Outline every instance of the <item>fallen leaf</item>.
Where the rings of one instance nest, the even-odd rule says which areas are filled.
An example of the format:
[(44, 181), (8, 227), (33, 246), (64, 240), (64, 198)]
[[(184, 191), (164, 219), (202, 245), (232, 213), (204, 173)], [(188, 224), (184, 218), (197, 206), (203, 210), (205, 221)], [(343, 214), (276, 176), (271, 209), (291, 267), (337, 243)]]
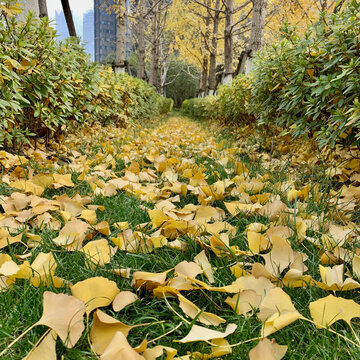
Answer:
[(260, 305), (260, 311), (258, 314), (259, 319), (263, 322), (262, 332), (262, 336), (265, 337), (277, 331), (290, 324), (298, 319), (302, 318), (302, 316), (295, 308), (291, 301), (290, 297), (280, 288), (277, 287), (273, 289), (270, 289)]
[(94, 269), (98, 266), (102, 266), (101, 267), (110, 262), (110, 247), (106, 239), (102, 239), (93, 241), (87, 243), (80, 251), (84, 253), (86, 257), (85, 266)]
[(332, 325), (335, 321), (343, 320), (351, 326), (351, 318), (360, 318), (360, 305), (352, 300), (334, 296), (330, 295), (310, 303), (309, 306), (311, 316), (317, 328), (321, 328), (326, 327)]
[(97, 309), (93, 315), (93, 322), (90, 333), (90, 337), (93, 348), (96, 353), (100, 355), (103, 354), (106, 349), (111, 342), (117, 332), (121, 332), (126, 338), (129, 332), (133, 327), (123, 323), (108, 315), (101, 310)]
[(179, 304), (180, 307), (186, 315), (188, 315), (191, 319), (195, 319), (195, 318), (200, 322), (206, 325), (218, 326), (219, 324), (227, 322), (224, 319), (212, 313), (207, 312), (203, 311), (190, 301), (183, 296), (179, 294), (178, 296)]
[(284, 345), (278, 345), (273, 338), (272, 340), (267, 338), (263, 338), (249, 353), (250, 360), (279, 360), (283, 358), (287, 352), (288, 346)]
[(217, 331), (213, 330), (203, 327), (197, 325), (193, 325), (190, 331), (187, 336), (186, 336), (180, 340), (178, 340), (178, 342), (183, 343), (187, 343), (197, 341), (207, 341), (215, 339), (222, 339), (233, 333), (236, 329), (238, 325), (231, 323), (229, 324), (228, 324), (224, 332)]
[(113, 301), (112, 305), (115, 312), (116, 311), (117, 312), (136, 301), (138, 298), (136, 294), (132, 292), (128, 291), (120, 291), (122, 292), (118, 293)]
[(126, 338), (122, 332), (116, 332), (113, 338), (99, 359), (104, 360), (117, 360), (121, 359), (132, 360), (144, 360), (144, 357), (138, 354), (129, 344)]
[(86, 307), (86, 312), (88, 316), (91, 311), (99, 307), (103, 307), (107, 306), (111, 304), (115, 297), (120, 291), (117, 286), (115, 282), (110, 280), (103, 277), (93, 277), (87, 279), (83, 281), (78, 282), (74, 285), (70, 287), (72, 295), (81, 300), (85, 303)]
[(23, 360), (40, 360), (44, 359), (49, 360), (57, 360), (56, 351), (56, 341), (57, 335), (55, 331), (50, 331), (38, 345), (32, 349), (29, 353)]
[(43, 315), (37, 323), (37, 325), (44, 325), (49, 327), (56, 332), (64, 343), (66, 347), (71, 348), (75, 345), (80, 338), (85, 327), (83, 321), (83, 317), (85, 313), (85, 303), (75, 297), (64, 294), (56, 294), (46, 290), (43, 295)]

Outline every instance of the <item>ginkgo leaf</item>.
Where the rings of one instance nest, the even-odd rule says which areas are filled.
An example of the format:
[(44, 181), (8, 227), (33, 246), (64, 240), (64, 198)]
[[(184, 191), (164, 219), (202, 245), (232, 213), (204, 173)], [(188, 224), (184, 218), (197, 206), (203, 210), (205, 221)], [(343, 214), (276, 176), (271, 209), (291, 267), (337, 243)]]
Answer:
[(179, 305), (183, 312), (191, 318), (194, 319), (196, 318), (198, 321), (206, 325), (210, 325), (217, 326), (222, 323), (224, 323), (227, 321), (222, 318), (214, 314), (207, 312), (203, 311), (190, 301), (183, 296), (179, 294), (178, 297), (179, 301)]
[(140, 355), (131, 347), (123, 333), (118, 331), (115, 334), (111, 341), (100, 357), (101, 360), (117, 360), (121, 359), (132, 360), (144, 360), (144, 357)]
[(109, 223), (107, 221), (103, 221), (94, 226), (94, 229), (98, 231), (102, 234), (106, 236), (107, 236), (110, 234), (110, 230)]
[(249, 356), (250, 360), (279, 360), (283, 358), (287, 352), (288, 346), (284, 345), (278, 345), (273, 338), (272, 340), (264, 338), (249, 352)]
[(345, 291), (355, 289), (360, 287), (360, 284), (351, 278), (346, 278), (348, 279), (343, 280), (344, 274), (344, 265), (343, 264), (339, 265), (336, 265), (332, 267), (325, 267), (319, 264), (320, 273), (322, 280), (322, 282), (315, 281), (316, 285), (321, 288), (325, 290)]
[(86, 305), (86, 313), (89, 315), (91, 311), (99, 307), (107, 306), (112, 303), (115, 297), (120, 291), (117, 286), (115, 282), (110, 280), (103, 277), (93, 277), (87, 279), (83, 281), (78, 282), (74, 285), (70, 287), (71, 292), (74, 296), (83, 301)]
[(89, 226), (88, 224), (78, 219), (68, 222), (60, 231), (58, 237), (54, 238), (53, 240), (56, 244), (60, 246), (64, 246), (68, 248), (68, 250), (78, 250), (82, 247), (82, 243), (84, 240), (88, 232)]
[(267, 217), (271, 220), (275, 220), (281, 213), (286, 212), (288, 211), (288, 207), (284, 203), (279, 200), (274, 200), (273, 202), (269, 202), (257, 212), (263, 216)]
[(201, 268), (205, 276), (206, 276), (210, 283), (214, 283), (215, 282), (213, 269), (206, 255), (204, 250), (194, 257), (194, 262), (198, 264)]
[(82, 211), (80, 217), (81, 218), (88, 222), (88, 223), (92, 225), (96, 223), (97, 219), (96, 211), (94, 210), (85, 209), (83, 210)]
[(326, 327), (332, 325), (335, 321), (343, 320), (351, 326), (351, 319), (356, 317), (360, 317), (360, 305), (352, 300), (334, 296), (330, 295), (310, 303), (309, 306), (311, 316), (314, 321), (315, 325), (319, 328)]
[(221, 356), (228, 355), (232, 353), (232, 349), (230, 345), (226, 339), (221, 338), (219, 339), (213, 339), (211, 342), (212, 346), (211, 349), (212, 351), (210, 355), (213, 358), (217, 358)]
[(148, 290), (152, 290), (158, 286), (163, 285), (165, 282), (167, 274), (170, 271), (167, 271), (160, 273), (140, 272), (138, 271), (133, 273), (132, 286), (135, 288), (145, 287)]
[(177, 352), (177, 350), (173, 348), (159, 345), (152, 348), (149, 348), (142, 352), (142, 356), (147, 360), (155, 360), (162, 356), (163, 356), (165, 350), (166, 354), (166, 360), (171, 360), (176, 356)]
[(183, 343), (185, 343), (197, 341), (207, 341), (215, 339), (221, 339), (226, 337), (231, 334), (236, 330), (237, 326), (236, 324), (232, 323), (228, 324), (224, 332), (222, 332), (210, 329), (196, 325), (193, 325), (190, 331), (187, 336), (186, 336), (180, 340), (178, 340), (178, 342)]
[(110, 343), (117, 332), (121, 332), (127, 337), (129, 332), (132, 328), (132, 326), (127, 325), (117, 320), (98, 309), (94, 312), (93, 319), (93, 324), (91, 328), (90, 334), (90, 338), (92, 343), (93, 348), (97, 354), (101, 355), (105, 350)]
[(360, 279), (360, 256), (358, 255), (354, 256), (354, 257), (352, 261), (353, 271), (356, 276)]
[(268, 272), (276, 277), (278, 277), (283, 270), (285, 269), (294, 261), (296, 254), (292, 249), (288, 241), (282, 238), (277, 236), (272, 236), (272, 242), (273, 246), (270, 252), (264, 255), (262, 255), (265, 261), (265, 268)]
[(290, 297), (280, 288), (277, 287), (273, 289), (270, 289), (260, 305), (260, 311), (258, 314), (259, 319), (263, 322), (262, 332), (262, 336), (265, 337), (277, 331), (290, 324), (298, 319), (302, 318), (302, 316), (295, 308), (291, 301)]
[(49, 327), (56, 332), (64, 343), (66, 347), (71, 348), (75, 345), (81, 336), (84, 329), (85, 328), (83, 319), (85, 312), (85, 303), (75, 297), (64, 294), (56, 294), (46, 290), (43, 295), (43, 315), (37, 323), (37, 325), (44, 325)]
[(56, 343), (57, 333), (54, 331), (50, 331), (42, 340), (37, 346), (33, 348), (30, 352), (23, 360), (39, 360), (43, 359), (52, 360), (57, 360), (56, 351)]
[(225, 301), (236, 313), (238, 315), (245, 315), (250, 312), (259, 307), (263, 296), (257, 294), (254, 290), (244, 290), (237, 294), (232, 297), (227, 297)]
[(128, 291), (121, 291), (121, 292), (117, 294), (112, 304), (114, 311), (119, 311), (126, 307), (126, 306), (131, 304), (137, 300), (138, 298), (136, 294), (132, 292)]
[(38, 286), (42, 283), (47, 284), (52, 284), (56, 285), (56, 278), (54, 274), (57, 266), (55, 259), (52, 253), (44, 253), (40, 252), (31, 265), (31, 268), (33, 272), (33, 275), (30, 280), (33, 286)]
[(110, 262), (110, 247), (106, 239), (101, 239), (99, 240), (91, 241), (86, 244), (80, 251), (84, 253), (87, 261), (85, 263), (86, 266), (94, 269), (98, 266), (103, 266)]
[(251, 231), (248, 231), (247, 236), (249, 246), (249, 250), (254, 254), (258, 254), (261, 252), (270, 248), (271, 244), (268, 238), (267, 238), (263, 235), (259, 233)]
[(188, 262), (184, 260), (176, 265), (174, 269), (176, 274), (178, 274), (186, 276), (191, 278), (195, 278), (198, 275), (202, 273), (202, 269), (201, 268), (197, 263), (193, 262)]

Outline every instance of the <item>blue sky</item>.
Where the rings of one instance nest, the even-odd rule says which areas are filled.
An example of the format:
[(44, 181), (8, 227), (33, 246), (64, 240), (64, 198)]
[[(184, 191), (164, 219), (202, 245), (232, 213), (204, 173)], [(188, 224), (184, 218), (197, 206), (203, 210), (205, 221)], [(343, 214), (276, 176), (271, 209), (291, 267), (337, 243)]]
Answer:
[[(82, 17), (83, 14), (89, 10), (93, 8), (93, 0), (69, 0), (70, 6), (74, 16)], [(49, 16), (50, 20), (55, 18), (55, 11), (62, 11), (61, 1), (59, 0), (47, 0), (47, 4)]]

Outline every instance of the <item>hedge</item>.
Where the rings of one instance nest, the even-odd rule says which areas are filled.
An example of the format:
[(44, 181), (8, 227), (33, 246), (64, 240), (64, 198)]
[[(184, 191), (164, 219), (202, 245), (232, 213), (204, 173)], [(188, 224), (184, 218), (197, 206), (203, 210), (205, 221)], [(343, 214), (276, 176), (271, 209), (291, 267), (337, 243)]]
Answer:
[(127, 121), (142, 121), (170, 110), (172, 102), (156, 93), (155, 88), (143, 81), (126, 75), (114, 74), (111, 68), (106, 68), (91, 62), (77, 39), (68, 39), (62, 42), (57, 41), (57, 34), (46, 18), (37, 19), (29, 15), (24, 22), (17, 21), (15, 15), (19, 10), (18, 5), (10, 1), (0, 9), (0, 148), (19, 148), (31, 139), (42, 137), (59, 141), (69, 129), (94, 123), (122, 125)]
[(296, 29), (284, 26), (281, 41), (268, 47), (257, 55), (251, 76), (242, 75), (234, 80), (233, 86), (220, 88), (216, 97), (210, 97), (184, 102), (183, 109), (188, 114), (199, 117), (210, 117), (224, 120), (230, 123), (242, 124), (251, 122), (256, 117), (256, 124), (279, 127), (296, 138), (307, 136), (313, 137), (321, 148), (327, 145), (333, 147), (337, 144), (348, 146), (360, 146), (360, 6), (357, 1), (353, 0), (342, 12), (325, 16), (302, 37), (296, 35)]

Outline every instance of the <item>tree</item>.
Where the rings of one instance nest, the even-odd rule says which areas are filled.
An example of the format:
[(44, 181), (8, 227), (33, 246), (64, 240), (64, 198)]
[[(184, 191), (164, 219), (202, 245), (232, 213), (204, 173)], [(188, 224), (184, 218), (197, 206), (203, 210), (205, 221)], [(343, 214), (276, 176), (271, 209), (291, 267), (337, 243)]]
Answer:
[(165, 85), (166, 89), (166, 96), (172, 98), (174, 101), (174, 108), (180, 108), (184, 100), (195, 97), (198, 91), (199, 78), (200, 78), (199, 70), (194, 66), (188, 64), (179, 56), (171, 55), (168, 62), (167, 81)]
[(39, 16), (40, 18), (44, 17), (48, 17), (48, 13), (46, 0), (38, 0), (39, 10)]
[(63, 10), (67, 25), (70, 37), (76, 37), (76, 30), (74, 24), (72, 15), (70, 7), (69, 2), (68, 0), (61, 0), (61, 2)]
[(147, 14), (146, 9), (146, 0), (139, 0), (138, 5), (137, 31), (138, 43), (138, 58), (137, 73), (137, 77), (141, 79), (145, 79), (145, 65), (146, 45), (145, 41), (146, 19)]
[(264, 38), (265, 24), (267, 0), (253, 0), (252, 20), (251, 24), (251, 28), (250, 41), (248, 50), (246, 54), (247, 58), (246, 67), (246, 73), (250, 72), (252, 68), (252, 57), (255, 52), (262, 49), (264, 45)]

